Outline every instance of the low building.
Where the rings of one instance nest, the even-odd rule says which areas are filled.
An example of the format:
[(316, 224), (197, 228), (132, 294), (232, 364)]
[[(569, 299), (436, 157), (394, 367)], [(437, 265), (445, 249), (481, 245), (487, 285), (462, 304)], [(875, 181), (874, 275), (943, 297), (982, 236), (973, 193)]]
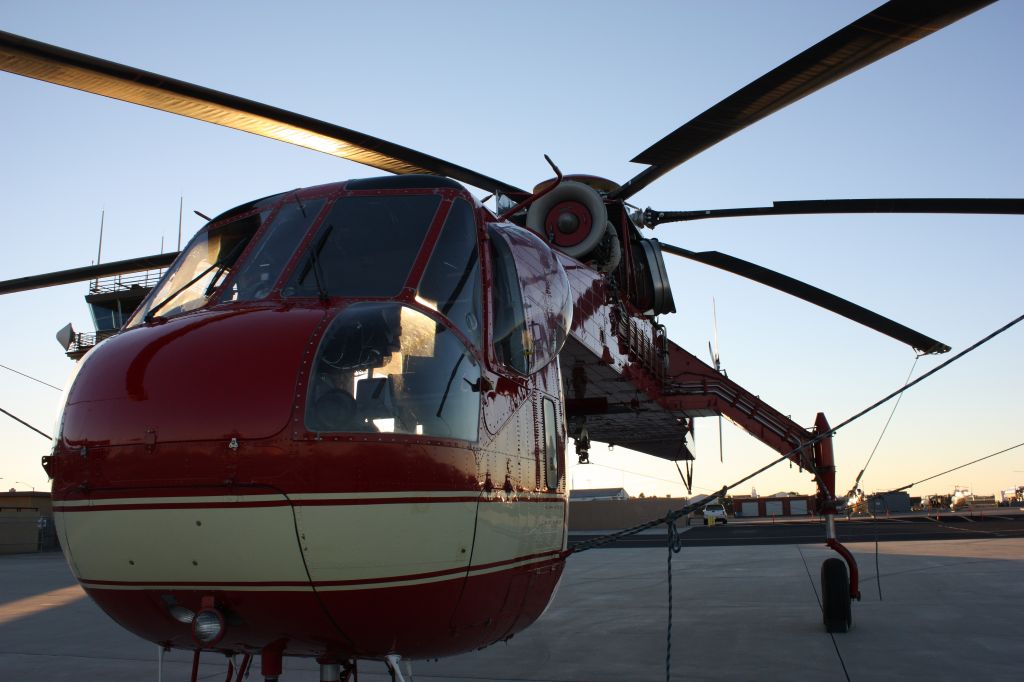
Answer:
[(47, 492), (15, 492), (0, 493), (0, 554), (27, 553), (58, 548), (53, 518), (51, 494)]
[(867, 508), (869, 513), (876, 515), (890, 513), (906, 513), (911, 511), (913, 506), (911, 498), (907, 492), (890, 492), (888, 493), (878, 493), (868, 496), (867, 501)]
[[(605, 498), (597, 500), (570, 500), (568, 521), (570, 532), (597, 531), (601, 532), (619, 530), (632, 527), (665, 517), (669, 512), (677, 511), (687, 504), (687, 498), (652, 497), (648, 498), (617, 499)], [(685, 523), (686, 519), (680, 519), (679, 524)]]
[(603, 488), (599, 489), (584, 489), (572, 490), (570, 493), (570, 502), (602, 501), (617, 500), (628, 500), (629, 496), (624, 488)]
[(735, 496), (731, 499), (735, 516), (743, 518), (765, 517), (804, 516), (816, 513), (815, 495), (800, 495), (793, 493), (778, 493), (769, 497)]

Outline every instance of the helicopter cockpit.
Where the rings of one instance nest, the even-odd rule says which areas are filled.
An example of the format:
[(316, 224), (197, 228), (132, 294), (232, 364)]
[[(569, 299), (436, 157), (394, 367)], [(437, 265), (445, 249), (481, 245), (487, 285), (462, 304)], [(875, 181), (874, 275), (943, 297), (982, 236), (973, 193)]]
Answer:
[[(468, 198), (427, 188), (422, 191), (337, 192), (279, 194), (230, 211), (207, 225), (194, 237), (157, 288), (125, 327), (134, 327), (200, 309), (227, 310), (249, 303), (278, 300), (288, 305), (324, 307), (326, 325), (310, 339), (316, 348), (305, 383), (304, 423), (308, 433), (391, 433), (475, 440), (478, 432), (480, 371), (478, 350), (482, 344), (482, 281), (475, 210)], [(430, 180), (455, 188), (451, 180)]]

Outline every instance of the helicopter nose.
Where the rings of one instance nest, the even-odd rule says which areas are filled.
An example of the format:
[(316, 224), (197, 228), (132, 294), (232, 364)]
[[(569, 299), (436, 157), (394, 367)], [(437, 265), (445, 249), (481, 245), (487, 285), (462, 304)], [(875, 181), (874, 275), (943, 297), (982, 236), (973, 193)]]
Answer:
[(101, 444), (110, 446), (223, 439), (255, 439), (271, 437), (286, 427), (294, 405), (296, 380), (313, 330), (323, 317), (323, 310), (293, 309), (260, 309), (202, 312), (128, 330), (99, 344), (85, 358), (68, 396), (61, 428), (61, 445), (72, 448)]

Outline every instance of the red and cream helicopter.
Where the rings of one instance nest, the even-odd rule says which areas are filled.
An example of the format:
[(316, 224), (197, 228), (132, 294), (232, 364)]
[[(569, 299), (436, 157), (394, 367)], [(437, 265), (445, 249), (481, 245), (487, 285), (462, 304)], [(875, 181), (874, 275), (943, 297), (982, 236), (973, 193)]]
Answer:
[[(765, 208), (683, 212), (638, 211), (625, 202), (660, 176), (744, 127), (988, 4), (988, 0), (892, 1), (854, 22), (720, 102), (634, 158), (648, 168), (622, 185), (593, 176), (559, 176), (528, 191), (399, 145), (277, 108), (14, 35), (0, 32), (0, 69), (268, 137), (360, 162), (393, 175), (292, 190), (248, 202), (211, 219), (180, 252), (0, 282), (0, 294), (166, 265), (169, 271), (117, 334), (92, 349), (78, 364), (45, 467), (53, 482), (55, 516), (68, 563), (88, 594), (124, 628), (163, 646), (228, 654), (261, 655), (262, 675), (276, 680), (285, 656), (316, 657), (324, 680), (347, 678), (358, 659), (384, 659), (399, 680), (399, 660), (448, 656), (508, 639), (540, 617), (558, 584), (567, 554), (566, 447), (572, 437), (581, 459), (591, 438), (673, 461), (691, 461), (684, 439), (695, 417), (724, 415), (782, 454), (820, 474), (820, 509), (835, 513), (833, 455), (823, 414), (810, 432), (668, 339), (657, 317), (675, 310), (662, 254), (682, 256), (750, 278), (846, 316), (929, 354), (950, 350), (944, 344), (814, 287), (718, 252), (694, 252), (642, 237), (641, 230), (665, 222), (742, 215), (883, 212), (1022, 213), (1024, 201), (1004, 199), (903, 199), (788, 202)], [(829, 542), (848, 560), (825, 563), (835, 598), (825, 609), (826, 627), (845, 631), (857, 589), (855, 565), (832, 535)], [(497, 194), (495, 213), (475, 199), (463, 184)]]

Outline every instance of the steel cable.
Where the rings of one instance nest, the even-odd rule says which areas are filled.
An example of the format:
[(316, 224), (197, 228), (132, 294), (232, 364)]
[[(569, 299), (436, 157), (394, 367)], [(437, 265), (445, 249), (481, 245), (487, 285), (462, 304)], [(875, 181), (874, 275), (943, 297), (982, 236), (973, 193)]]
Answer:
[(18, 422), (35, 432), (42, 436), (48, 440), (52, 440), (52, 437), (44, 432), (0, 407), (0, 411), (4, 414)]
[(62, 389), (54, 385), (36, 378), (27, 374), (14, 369), (0, 363), (0, 368), (4, 369), (43, 385), (58, 391), (61, 391)]
[[(815, 435), (812, 439), (730, 485), (723, 486), (716, 495), (706, 497), (697, 502), (692, 502), (657, 519), (627, 529), (575, 544), (564, 552), (563, 557), (598, 547), (662, 524), (667, 524), (668, 540), (668, 615), (666, 663), (666, 681), (670, 681), (671, 653), (672, 604), (671, 565), (672, 555), (681, 551), (682, 541), (674, 522), (682, 516), (706, 505), (718, 497), (724, 497), (727, 491), (736, 487), (807, 448), (831, 436), (840, 429), (859, 419), (920, 382), (981, 346), (1020, 322), (1024, 319), (1021, 315), (924, 374), (828, 430)], [(1024, 445), (1019, 444), (902, 488), (906, 488)], [(812, 460), (811, 469), (821, 489), (834, 502), (836, 498), (834, 492), (827, 489)], [(840, 653), (840, 658), (845, 674), (849, 677)]]
[(882, 494), (904, 491), (919, 484), (963, 468), (1024, 446), (1024, 442), (1022, 442), (998, 451), (947, 470), (920, 480), (895, 489)]
[[(902, 399), (902, 393), (897, 399), (883, 428), (865, 464), (859, 473), (851, 489), (849, 495), (853, 495), (859, 486), (863, 476), (871, 462), (885, 434)], [(910, 371), (907, 376), (904, 385), (908, 384), (921, 355), (916, 355)]]

